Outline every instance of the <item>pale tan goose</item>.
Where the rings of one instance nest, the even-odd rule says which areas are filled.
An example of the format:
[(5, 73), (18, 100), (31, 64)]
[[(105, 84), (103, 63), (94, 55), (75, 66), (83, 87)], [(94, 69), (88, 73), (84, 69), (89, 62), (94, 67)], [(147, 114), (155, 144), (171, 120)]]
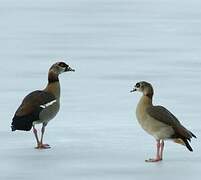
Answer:
[[(54, 64), (53, 64), (49, 70), (48, 75), (48, 83), (45, 89), (43, 90), (38, 90), (34, 91), (26, 96), (17, 110), (13, 118), (11, 127), (12, 131), (19, 130), (29, 131), (33, 126), (33, 132), (35, 136), (37, 143), (37, 147), (35, 148), (42, 149), (49, 148), (51, 147), (47, 144), (43, 144), (43, 137), (45, 130), (45, 128), (49, 121), (56, 116), (57, 112), (59, 111), (60, 103), (60, 85), (58, 75), (64, 72), (71, 71), (76, 71), (70, 67), (70, 66), (63, 62), (58, 62)], [(40, 124), (38, 123), (42, 123), (41, 135), (41, 139), (39, 140), (35, 126), (35, 124)]]
[(131, 92), (138, 91), (142, 92), (143, 94), (137, 106), (136, 113), (137, 118), (139, 122), (143, 129), (155, 138), (157, 142), (157, 151), (156, 158), (146, 160), (146, 162), (154, 162), (161, 161), (163, 157), (164, 141), (164, 140), (171, 139), (175, 142), (181, 144), (185, 145), (188, 149), (189, 151), (193, 151), (188, 141), (190, 141), (192, 137), (196, 137), (193, 133), (185, 128), (172, 113), (162, 106), (153, 106), (152, 102), (153, 94), (154, 93), (152, 85), (150, 83), (143, 81), (136, 83), (133, 90), (131, 90)]

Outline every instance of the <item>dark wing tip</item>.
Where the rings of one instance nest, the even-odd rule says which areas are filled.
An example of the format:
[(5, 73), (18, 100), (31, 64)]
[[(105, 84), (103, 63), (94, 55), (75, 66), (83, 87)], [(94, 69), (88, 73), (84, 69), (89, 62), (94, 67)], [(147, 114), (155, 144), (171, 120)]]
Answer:
[(191, 133), (192, 137), (197, 138), (192, 132)]
[(189, 151), (193, 152), (193, 150), (189, 143), (186, 139), (183, 139), (184, 142)]
[(15, 125), (14, 127), (12, 124), (11, 129), (12, 131), (16, 131)]
[(22, 117), (18, 116), (14, 116), (14, 117), (12, 121), (11, 128), (12, 131), (18, 130), (22, 130), (27, 131), (31, 130), (33, 121), (37, 118), (34, 118), (34, 116), (32, 116), (32, 114), (28, 116), (20, 116)]

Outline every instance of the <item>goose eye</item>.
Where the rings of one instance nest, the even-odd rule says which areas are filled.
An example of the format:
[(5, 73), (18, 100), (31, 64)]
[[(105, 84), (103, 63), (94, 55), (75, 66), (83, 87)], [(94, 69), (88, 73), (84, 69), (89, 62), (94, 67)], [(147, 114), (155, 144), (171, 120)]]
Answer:
[(58, 66), (62, 67), (66, 67), (65, 63), (62, 62), (58, 64), (60, 65)]
[(138, 89), (140, 87), (140, 83), (137, 83), (136, 86)]

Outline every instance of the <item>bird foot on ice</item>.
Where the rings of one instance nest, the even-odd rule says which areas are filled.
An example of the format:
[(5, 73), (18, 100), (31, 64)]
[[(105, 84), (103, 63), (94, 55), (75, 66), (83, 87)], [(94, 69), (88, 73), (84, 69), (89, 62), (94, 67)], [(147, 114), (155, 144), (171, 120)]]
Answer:
[(49, 144), (38, 144), (38, 146), (34, 148), (39, 149), (47, 149), (51, 148)]
[(162, 161), (162, 158), (157, 158), (153, 159), (155, 158), (151, 158), (147, 160), (144, 161), (147, 162), (157, 162)]

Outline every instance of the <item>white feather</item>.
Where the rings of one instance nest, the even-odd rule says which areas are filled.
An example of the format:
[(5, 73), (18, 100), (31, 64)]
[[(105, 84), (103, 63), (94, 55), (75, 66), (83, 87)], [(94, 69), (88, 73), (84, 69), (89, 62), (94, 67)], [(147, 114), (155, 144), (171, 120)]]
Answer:
[(45, 108), (52, 105), (57, 101), (55, 100), (52, 101), (42, 105), (40, 105), (40, 107)]

